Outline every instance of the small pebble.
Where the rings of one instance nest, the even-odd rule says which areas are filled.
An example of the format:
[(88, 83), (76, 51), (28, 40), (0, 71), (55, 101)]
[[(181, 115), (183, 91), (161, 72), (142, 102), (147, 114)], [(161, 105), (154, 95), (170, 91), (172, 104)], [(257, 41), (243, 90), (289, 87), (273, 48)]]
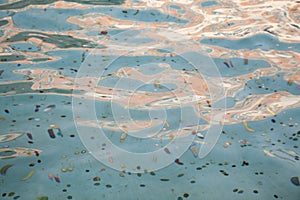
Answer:
[(102, 35), (106, 35), (108, 32), (104, 30), (102, 31), (100, 31), (101, 36)]
[(184, 193), (183, 196), (183, 197), (188, 198), (189, 196), (189, 194), (188, 193)]
[(35, 199), (37, 200), (48, 200), (48, 196), (40, 196)]
[(293, 177), (290, 179), (293, 184), (297, 186), (299, 186), (300, 185), (299, 178), (297, 177)]
[(238, 193), (241, 194), (245, 191), (242, 190), (239, 190)]
[(15, 192), (11, 192), (7, 195), (10, 197), (15, 195)]
[(30, 162), (29, 167), (32, 167), (36, 164), (32, 163), (31, 163)]
[(102, 179), (100, 177), (96, 176), (93, 178), (93, 181), (100, 181)]
[(246, 161), (243, 161), (242, 166), (248, 166), (250, 164)]
[(150, 174), (151, 175), (155, 175), (155, 172), (151, 171)]
[(69, 171), (73, 171), (73, 166), (72, 168), (71, 166), (66, 169)]

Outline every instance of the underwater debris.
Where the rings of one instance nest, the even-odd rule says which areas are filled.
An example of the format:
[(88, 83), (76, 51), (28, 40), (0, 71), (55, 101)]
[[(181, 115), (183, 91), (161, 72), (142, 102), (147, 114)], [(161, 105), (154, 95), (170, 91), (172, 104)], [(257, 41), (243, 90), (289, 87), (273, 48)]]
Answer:
[(179, 165), (183, 165), (185, 163), (183, 163), (177, 158), (176, 160), (175, 158), (175, 163), (177, 163)]
[(48, 200), (48, 196), (38, 196), (40, 197), (36, 197), (36, 200)]
[(39, 111), (40, 105), (35, 105), (35, 110), (33, 111), (38, 112)]
[(85, 52), (83, 52), (81, 57), (81, 59), (82, 57), (81, 62), (84, 62), (85, 58)]
[(290, 179), (293, 184), (297, 186), (300, 186), (299, 178), (297, 177), (291, 177), (291, 179)]
[(201, 139), (204, 139), (204, 135), (203, 135), (200, 133), (196, 133), (196, 136)]
[(247, 121), (244, 119), (243, 118), (242, 122), (246, 130), (250, 132), (255, 132), (255, 130), (249, 127)]
[(7, 170), (14, 165), (11, 164), (8, 164), (4, 166), (0, 169), (0, 174), (2, 175), (6, 175)]
[(155, 79), (153, 83), (155, 89), (156, 87), (157, 89), (157, 84)]
[(227, 142), (222, 146), (225, 148), (229, 147), (232, 143), (231, 142)]
[(48, 174), (48, 178), (52, 181), (53, 179), (53, 175), (52, 174)]
[(168, 121), (165, 121), (166, 126), (169, 127), (170, 127), (170, 123), (169, 125)]
[(233, 69), (234, 67), (234, 66), (231, 60), (230, 61), (230, 65)]
[(125, 164), (121, 163), (120, 166), (121, 168), (125, 168)]
[(34, 153), (37, 157), (39, 156), (39, 152), (35, 150)]
[(226, 171), (222, 170), (219, 171), (225, 176), (228, 176), (229, 175)]
[(240, 190), (236, 193), (241, 194), (245, 191), (244, 190)]
[(21, 179), (23, 181), (25, 181), (32, 177), (32, 176), (35, 172), (35, 170), (33, 170), (29, 172), (28, 175)]
[(230, 68), (230, 65), (226, 62), (222, 62), (228, 67), (226, 68)]
[(244, 160), (245, 161), (243, 161), (241, 166), (249, 166), (249, 162), (248, 162)]
[(55, 135), (53, 129), (48, 129), (48, 133), (51, 139), (52, 138), (53, 139), (57, 137)]
[(266, 109), (270, 114), (274, 116), (275, 114), (271, 109), (267, 107)]
[(20, 132), (20, 133), (4, 134), (0, 135), (0, 143), (3, 142), (8, 142), (22, 136), (24, 133)]
[(183, 197), (188, 198), (189, 197), (189, 193), (185, 192), (183, 195)]
[(197, 157), (198, 155), (198, 148), (196, 144), (192, 144), (189, 149), (191, 149), (189, 150), (193, 153), (194, 157)]
[(99, 32), (101, 33), (99, 34), (103, 35), (107, 35), (108, 32), (104, 30)]
[(32, 167), (36, 164), (32, 162), (32, 163), (29, 164), (29, 167)]
[(53, 105), (50, 105), (48, 106), (42, 111), (47, 112), (55, 108), (57, 106)]
[(18, 157), (25, 157), (35, 155), (35, 151), (39, 153), (42, 151), (37, 149), (33, 149), (22, 147), (18, 147), (16, 148), (4, 148), (0, 149), (0, 158), (3, 159), (10, 159)]
[(51, 124), (53, 125), (50, 125), (51, 128), (54, 134), (54, 131), (56, 131), (56, 135), (59, 136), (63, 137), (62, 131), (61, 130), (59, 126), (57, 125)]
[(293, 160), (297, 157), (298, 157), (298, 153), (297, 155), (296, 152), (289, 150), (287, 150), (279, 148), (280, 149), (274, 149), (268, 150), (265, 148), (269, 148), (265, 146), (263, 151), (265, 155), (272, 157), (274, 157), (291, 162), (291, 163), (295, 163), (297, 161)]
[(15, 195), (15, 192), (9, 192), (8, 196), (11, 197)]
[(66, 169), (71, 172), (71, 170), (72, 172), (74, 168), (71, 166), (70, 166)]
[(63, 172), (67, 172), (67, 169), (65, 168), (61, 168), (62, 173)]
[(128, 133), (124, 132), (121, 134), (120, 141), (120, 142), (124, 142), (127, 136), (127, 134)]
[(54, 180), (58, 183), (60, 183), (61, 182), (59, 177), (57, 176), (59, 175), (55, 175), (54, 178)]
[(26, 133), (27, 137), (31, 140), (33, 140), (33, 137), (31, 133)]
[(164, 150), (167, 154), (171, 154), (170, 150), (166, 147), (165, 146)]
[(167, 178), (161, 178), (160, 180), (164, 182), (169, 181), (169, 179)]
[(100, 181), (102, 179), (100, 177), (96, 176), (93, 178), (93, 181)]

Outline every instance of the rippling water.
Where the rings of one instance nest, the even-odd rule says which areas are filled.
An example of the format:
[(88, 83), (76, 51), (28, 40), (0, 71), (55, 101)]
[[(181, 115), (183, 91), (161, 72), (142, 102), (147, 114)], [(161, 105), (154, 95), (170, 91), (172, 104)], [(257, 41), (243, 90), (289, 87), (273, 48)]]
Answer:
[(299, 166), (300, 44), (300, 1), (172, 1), (54, 0), (43, 1), (35, 0), (0, 0), (0, 100), (1, 104), (0, 117), (0, 198), (7, 199), (223, 199), (299, 199)]

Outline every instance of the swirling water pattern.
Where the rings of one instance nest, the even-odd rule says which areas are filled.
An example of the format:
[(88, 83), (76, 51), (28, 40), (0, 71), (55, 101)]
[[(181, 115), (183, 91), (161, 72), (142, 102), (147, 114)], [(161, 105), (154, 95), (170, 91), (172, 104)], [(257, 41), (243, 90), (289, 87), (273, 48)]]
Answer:
[[(300, 1), (194, 1), (132, 0), (124, 1), (102, 0), (50, 0), (46, 1), (30, 0), (0, 0), (0, 34), (1, 38), (0, 55), (0, 137), (0, 192), (1, 198), (26, 199), (92, 199), (283, 199), (298, 199), (300, 195), (299, 188), (299, 167), (300, 43)], [(101, 126), (110, 140), (124, 149), (135, 152), (153, 151), (167, 144), (179, 128), (181, 120), (179, 98), (181, 105), (192, 108), (188, 128), (179, 133), (180, 137), (192, 134), (192, 130), (199, 129), (189, 150), (169, 166), (154, 172), (141, 173), (119, 172), (108, 167), (95, 159), (89, 150), (82, 143), (74, 122), (77, 116), (72, 115), (72, 98), (95, 100), (97, 120), (80, 121), (79, 125), (91, 128)], [(177, 55), (163, 51), (184, 40), (193, 41), (191, 49), (202, 48), (212, 60), (221, 75), (223, 83), (219, 83), (217, 77), (209, 76), (210, 68), (205, 66), (196, 72), (189, 62)], [(223, 115), (223, 131), (217, 143), (209, 155), (201, 159), (196, 156), (204, 140), (212, 117)], [(132, 96), (130, 92), (121, 92), (114, 101), (118, 105), (127, 105), (135, 122), (122, 121), (118, 125), (113, 115), (111, 101), (115, 94), (112, 88), (124, 91), (124, 85), (116, 85), (123, 79), (134, 85), (142, 85)], [(78, 75), (89, 54), (96, 51), (101, 53), (101, 65), (106, 66), (117, 56), (101, 76), (95, 72), (88, 77)], [(129, 131), (148, 137), (152, 132), (145, 131), (149, 124), (162, 130), (151, 141), (145, 141), (123, 133)], [(225, 93), (209, 103), (210, 95), (203, 79), (209, 80), (215, 84), (214, 92), (222, 87)], [(162, 107), (166, 108), (167, 121), (149, 119), (148, 112)], [(125, 33), (130, 30), (127, 49), (111, 39)], [(128, 48), (142, 45), (152, 48), (147, 52), (135, 52), (122, 55)], [(224, 116), (222, 106), (226, 100), (226, 112)], [(195, 125), (193, 119), (199, 120), (199, 124)], [(108, 162), (115, 162), (113, 155)]]

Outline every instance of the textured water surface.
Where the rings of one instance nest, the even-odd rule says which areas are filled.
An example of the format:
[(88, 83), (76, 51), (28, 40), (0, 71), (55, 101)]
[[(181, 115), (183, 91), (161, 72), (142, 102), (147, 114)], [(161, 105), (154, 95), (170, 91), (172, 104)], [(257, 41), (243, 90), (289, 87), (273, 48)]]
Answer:
[[(27, 0), (0, 0), (0, 199), (149, 199), (196, 199), (280, 199), (295, 200), (300, 198), (299, 128), (300, 98), (300, 1), (171, 1), (155, 0), (147, 1), (81, 0), (49, 1)], [(144, 156), (141, 160), (131, 157), (134, 153)]]

